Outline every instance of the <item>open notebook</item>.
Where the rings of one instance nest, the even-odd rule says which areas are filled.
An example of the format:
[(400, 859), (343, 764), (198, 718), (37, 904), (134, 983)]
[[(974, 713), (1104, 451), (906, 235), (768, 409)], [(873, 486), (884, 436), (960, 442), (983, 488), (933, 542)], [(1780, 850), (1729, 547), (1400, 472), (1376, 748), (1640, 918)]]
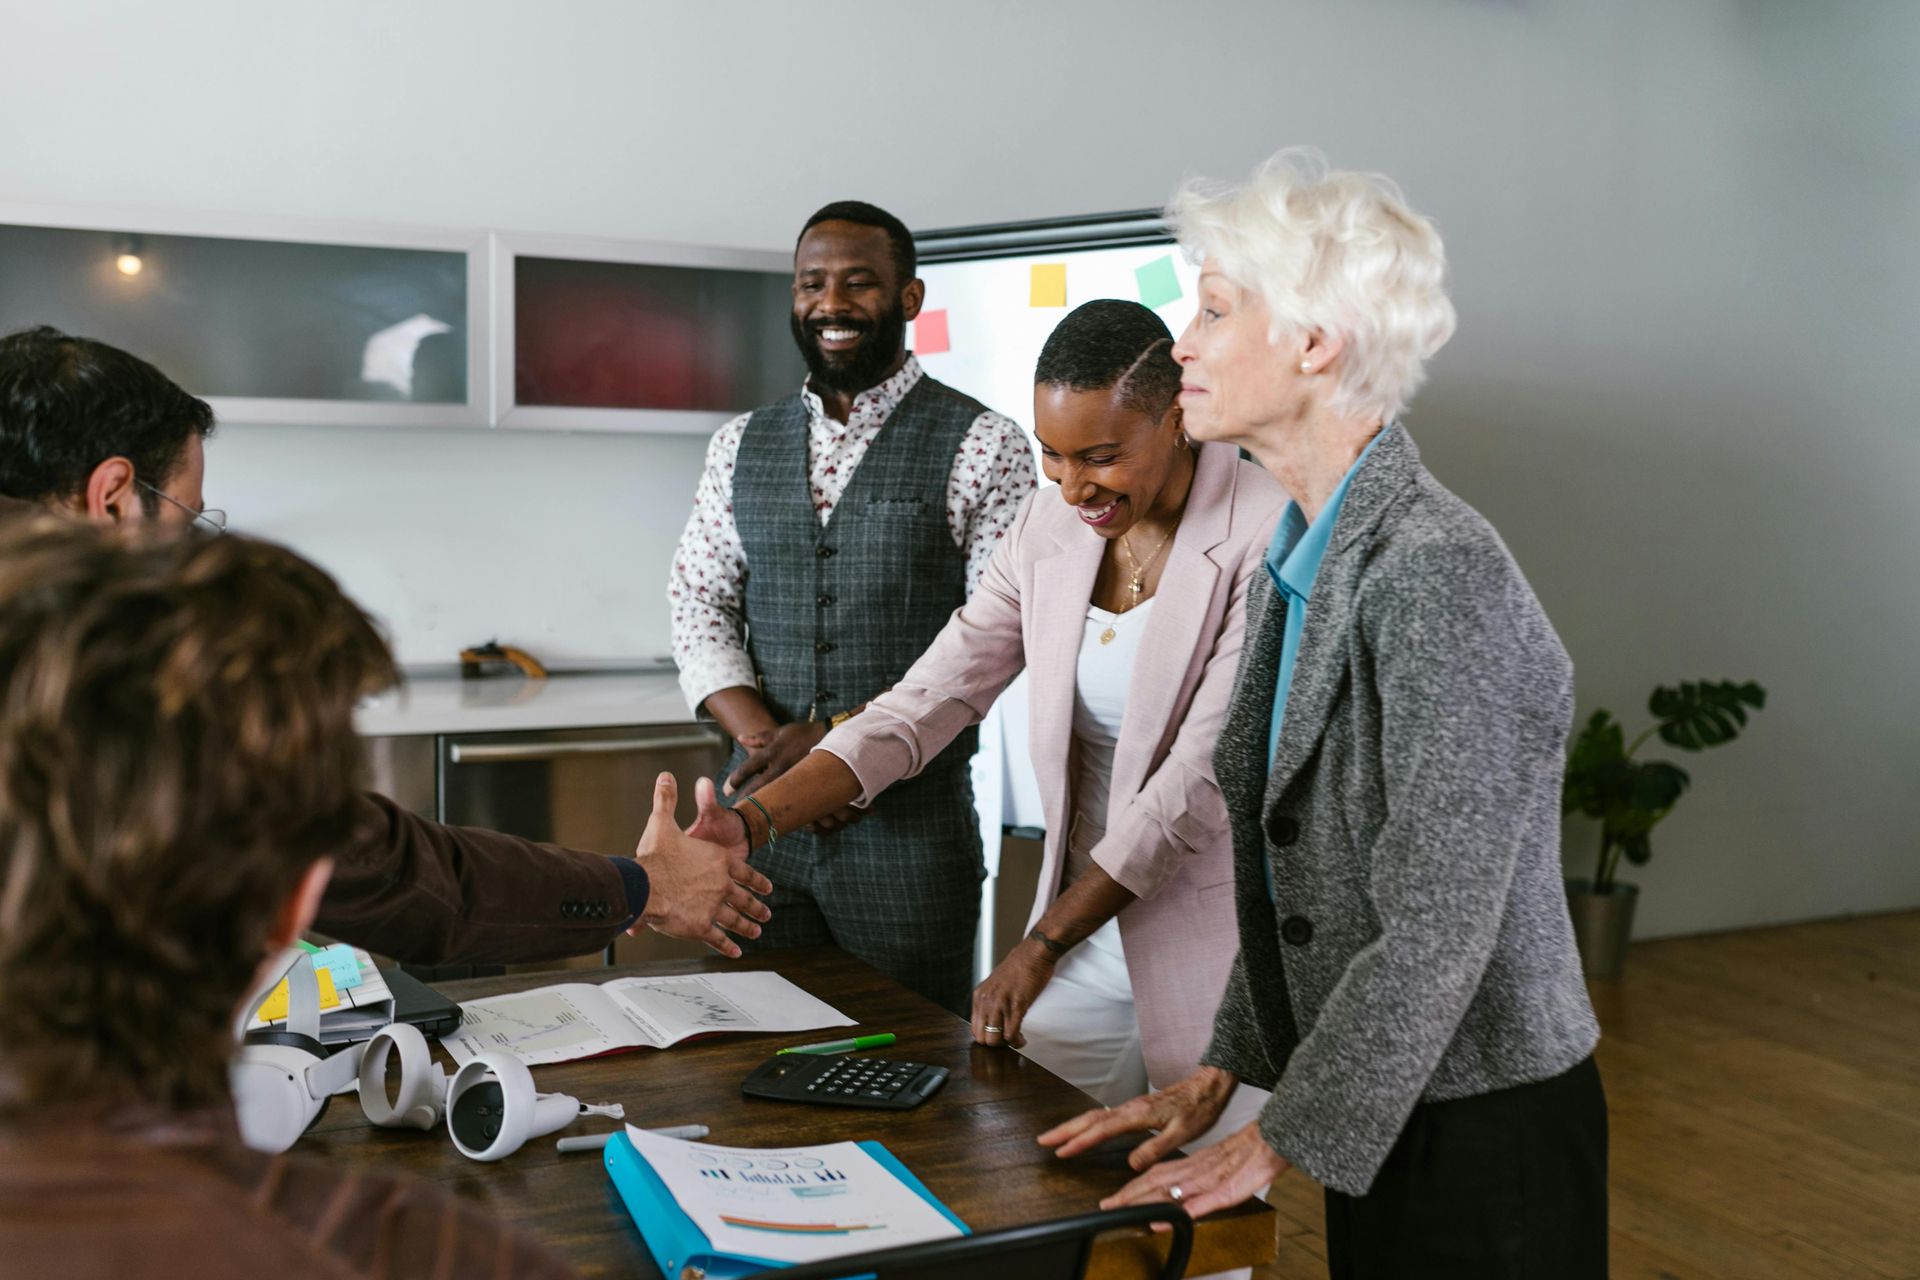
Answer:
[(464, 1003), (460, 1030), (441, 1041), (452, 1057), (463, 1063), (485, 1052), (509, 1051), (531, 1067), (643, 1047), (666, 1048), (690, 1037), (723, 1032), (788, 1032), (854, 1025), (852, 1020), (779, 974), (751, 971), (622, 978), (601, 983), (567, 983)]

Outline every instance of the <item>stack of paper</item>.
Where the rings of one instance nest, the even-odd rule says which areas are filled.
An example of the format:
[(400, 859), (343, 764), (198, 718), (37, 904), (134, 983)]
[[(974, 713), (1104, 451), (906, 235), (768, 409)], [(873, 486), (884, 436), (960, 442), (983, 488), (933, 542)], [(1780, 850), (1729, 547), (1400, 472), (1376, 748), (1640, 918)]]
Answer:
[(563, 984), (464, 1003), (461, 1028), (441, 1042), (459, 1063), (487, 1052), (510, 1051), (528, 1065), (550, 1064), (640, 1047), (665, 1048), (693, 1036), (721, 1032), (788, 1032), (854, 1025), (852, 1020), (774, 972), (744, 972), (623, 978), (601, 984), (579, 983)]

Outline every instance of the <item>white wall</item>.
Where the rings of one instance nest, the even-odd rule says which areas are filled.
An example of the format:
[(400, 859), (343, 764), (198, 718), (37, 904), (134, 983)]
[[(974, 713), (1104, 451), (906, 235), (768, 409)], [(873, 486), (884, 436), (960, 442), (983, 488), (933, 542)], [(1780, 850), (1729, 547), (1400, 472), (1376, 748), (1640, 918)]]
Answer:
[(241, 425), (221, 428), (208, 447), (208, 502), (227, 505), (233, 527), (288, 543), (316, 555), (390, 631), (402, 663), (452, 664), (461, 648), (497, 637), (549, 661), (611, 661), (666, 657), (670, 641), (664, 589), (674, 546), (702, 468), (706, 438), (568, 435), (529, 431), (347, 429)]
[[(2, 29), (14, 54), (0, 88), (0, 196), (783, 246), (818, 202), (860, 194), (924, 227), (1157, 204), (1184, 172), (1236, 175), (1277, 144), (1312, 140), (1341, 163), (1393, 172), (1449, 237), (1463, 325), (1411, 419), (1432, 466), (1501, 526), (1559, 624), (1578, 663), (1582, 709), (1602, 703), (1631, 718), (1654, 682), (1692, 676), (1760, 678), (1774, 695), (1748, 740), (1695, 762), (1696, 790), (1659, 835), (1641, 920), (1650, 933), (1920, 904), (1920, 805), (1916, 805), (1920, 521), (1907, 491), (1920, 468), (1911, 353), (1916, 325), (1920, 8), (1896, 2), (1808, 5), (1789, 0), (1375, 0), (1344, 4), (978, 3), (962, 6), (820, 0), (805, 6), (617, 0), (347, 0), (302, 7), (184, 1), (169, 5), (9, 4)], [(421, 530), (488, 526), (502, 500), (555, 515), (521, 565), (568, 563), (589, 583), (621, 583), (663, 567), (684, 504), (632, 500), (689, 482), (697, 460), (684, 442), (234, 432), (215, 451), (223, 499), (274, 519), (392, 613), (469, 554), (459, 538), (338, 532), (311, 494), (350, 518)], [(497, 574), (500, 616), (557, 617), (559, 584)], [(652, 648), (662, 632), (644, 597), (608, 585), (604, 598)], [(465, 641), (477, 617), (433, 634)], [(372, 483), (397, 507), (368, 513)]]

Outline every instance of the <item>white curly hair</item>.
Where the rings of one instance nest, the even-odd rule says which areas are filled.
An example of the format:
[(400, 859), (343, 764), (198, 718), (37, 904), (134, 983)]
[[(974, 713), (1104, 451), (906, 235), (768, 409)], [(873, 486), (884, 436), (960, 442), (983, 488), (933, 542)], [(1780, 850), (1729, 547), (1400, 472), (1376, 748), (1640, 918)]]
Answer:
[(1409, 208), (1397, 184), (1381, 174), (1333, 170), (1317, 148), (1295, 147), (1281, 150), (1261, 163), (1244, 184), (1194, 180), (1181, 185), (1165, 213), (1179, 243), (1194, 260), (1211, 264), (1237, 286), (1259, 293), (1272, 313), (1275, 339), (1289, 332), (1319, 331), (1338, 336), (1346, 343), (1329, 406), (1343, 416), (1395, 420), (1424, 380), (1426, 361), (1454, 334), (1457, 314), (1446, 292), (1446, 264), (1443, 244), (1431, 222)]

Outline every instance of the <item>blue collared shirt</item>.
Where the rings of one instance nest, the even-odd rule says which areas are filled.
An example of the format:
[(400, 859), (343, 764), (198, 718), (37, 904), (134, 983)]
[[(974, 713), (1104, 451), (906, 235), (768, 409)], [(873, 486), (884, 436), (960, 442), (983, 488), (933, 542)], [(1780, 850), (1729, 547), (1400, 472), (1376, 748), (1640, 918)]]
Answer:
[(1372, 439), (1342, 479), (1310, 525), (1297, 504), (1289, 501), (1265, 556), (1266, 569), (1287, 607), (1281, 652), (1277, 670), (1269, 743), (1269, 770), (1277, 752), (1298, 651), (1313, 587), (1349, 484), (1379, 439), (1392, 429), (1391, 423)]

